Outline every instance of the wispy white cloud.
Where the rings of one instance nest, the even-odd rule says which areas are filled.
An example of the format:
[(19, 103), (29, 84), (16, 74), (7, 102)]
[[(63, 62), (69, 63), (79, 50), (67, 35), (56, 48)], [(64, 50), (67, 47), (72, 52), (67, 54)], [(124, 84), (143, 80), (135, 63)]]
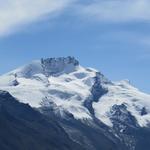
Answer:
[(78, 15), (75, 17), (81, 17), (82, 19), (91, 20), (99, 21), (116, 22), (139, 21), (145, 21), (150, 20), (150, 10), (149, 8), (150, 4), (150, 0), (89, 0), (85, 1), (79, 0), (0, 0), (0, 36), (6, 35), (12, 32), (13, 32), (19, 28), (22, 28), (22, 25), (25, 25), (39, 20), (45, 18), (45, 15), (49, 17), (55, 15), (53, 14), (58, 14), (64, 11), (66, 7), (71, 6), (70, 13), (74, 14), (75, 13)]
[(89, 17), (92, 21), (92, 19), (96, 19), (98, 21), (118, 22), (135, 21), (145, 21), (150, 20), (150, 10), (149, 8), (150, 4), (150, 0), (93, 0), (93, 2), (86, 5), (80, 5), (80, 14), (85, 17)]
[(49, 16), (62, 11), (72, 2), (69, 0), (0, 0), (0, 36), (8, 34), (11, 32), (12, 32), (22, 25), (30, 23), (38, 20), (44, 18), (42, 17), (47, 15)]

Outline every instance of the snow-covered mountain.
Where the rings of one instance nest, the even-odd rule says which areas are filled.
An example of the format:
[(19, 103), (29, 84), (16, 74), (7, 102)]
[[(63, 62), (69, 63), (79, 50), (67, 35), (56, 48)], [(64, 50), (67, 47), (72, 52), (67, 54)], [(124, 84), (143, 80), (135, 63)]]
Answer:
[[(95, 69), (82, 67), (77, 60), (73, 57), (61, 57), (59, 58), (53, 58), (43, 59), (31, 62), (31, 63), (10, 72), (1, 76), (0, 77), (0, 89), (8, 91), (21, 102), (26, 103), (33, 107), (38, 108), (51, 108), (55, 114), (64, 118), (70, 116), (78, 120), (89, 120), (90, 122), (95, 118), (102, 122), (109, 127), (113, 127), (116, 119), (123, 122), (127, 121), (128, 124), (132, 126), (148, 127), (150, 122), (150, 95), (141, 92), (130, 84), (129, 81), (126, 80), (118, 82), (112, 82), (105, 77), (105, 76)], [(132, 120), (128, 119), (130, 114), (134, 119)], [(124, 128), (121, 129), (123, 133)]]
[[(113, 82), (106, 78), (102, 73), (95, 69), (82, 67), (74, 57), (70, 57), (50, 58), (37, 60), (30, 63), (8, 73), (0, 76), (0, 90), (7, 91), (20, 102), (28, 104), (33, 108), (39, 111), (43, 114), (49, 117), (55, 117), (57, 120), (65, 130), (69, 137), (74, 141), (78, 143), (88, 150), (109, 149), (107, 145), (111, 145), (110, 149), (121, 150), (127, 149), (130, 150), (148, 150), (150, 135), (150, 95), (143, 93), (131, 85), (129, 81), (125, 80), (118, 82)], [(146, 136), (148, 140), (144, 140)], [(101, 142), (97, 139), (101, 138)]]

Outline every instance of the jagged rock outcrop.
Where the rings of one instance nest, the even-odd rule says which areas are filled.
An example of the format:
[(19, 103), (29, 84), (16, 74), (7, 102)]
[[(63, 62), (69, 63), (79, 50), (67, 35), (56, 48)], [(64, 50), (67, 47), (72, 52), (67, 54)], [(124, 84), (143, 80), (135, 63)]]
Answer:
[(53, 75), (59, 73), (65, 72), (66, 73), (72, 72), (75, 68), (75, 67), (79, 65), (79, 63), (74, 57), (68, 56), (69, 57), (64, 58), (66, 57), (53, 58), (41, 59), (41, 63), (43, 70), (43, 71), (46, 76)]

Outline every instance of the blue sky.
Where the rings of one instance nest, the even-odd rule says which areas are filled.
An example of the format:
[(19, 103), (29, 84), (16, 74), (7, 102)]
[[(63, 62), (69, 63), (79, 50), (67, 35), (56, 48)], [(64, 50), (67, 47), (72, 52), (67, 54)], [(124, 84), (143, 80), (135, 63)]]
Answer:
[(150, 12), (149, 8), (150, 4), (149, 0), (125, 0), (127, 1), (119, 0), (92, 0), (88, 1), (80, 0), (57, 0), (32, 0), (32, 2), (28, 0), (10, 0), (0, 1), (0, 75), (7, 72), (31, 61), (43, 57), (74, 56), (79, 60), (81, 65), (96, 68), (106, 75), (109, 79), (114, 80), (129, 79), (131, 83), (143, 91), (150, 93), (150, 88), (149, 84), (150, 78), (150, 69), (148, 69), (150, 65)]

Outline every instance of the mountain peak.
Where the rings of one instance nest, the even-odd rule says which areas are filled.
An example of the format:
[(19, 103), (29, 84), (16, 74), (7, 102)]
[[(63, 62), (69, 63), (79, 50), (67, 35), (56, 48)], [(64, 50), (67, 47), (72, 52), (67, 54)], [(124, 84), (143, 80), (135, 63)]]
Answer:
[(75, 69), (75, 67), (79, 66), (79, 64), (78, 60), (77, 60), (73, 57), (69, 56), (67, 57), (49, 58), (43, 59), (42, 57), (41, 62), (41, 63), (44, 73), (47, 75), (57, 74), (58, 73), (63, 72), (67, 73), (70, 72)]
[(43, 74), (47, 76), (54, 75), (58, 75), (63, 73), (67, 73), (67, 74), (76, 70), (79, 65), (79, 61), (74, 58), (74, 57), (69, 56), (67, 57), (62, 57), (54, 58), (56, 57), (50, 58), (41, 58), (41, 60), (32, 61), (32, 62), (11, 72), (7, 73), (10, 75), (13, 75), (16, 79), (16, 75), (18, 77), (24, 77), (28, 78), (32, 77), (36, 74)]
[(79, 62), (75, 57), (69, 56), (65, 57), (59, 57), (45, 58), (47, 59), (42, 58), (41, 61), (42, 65), (43, 63), (47, 63), (51, 65), (56, 65), (60, 63), (67, 64), (72, 64), (76, 66), (80, 65), (79, 64)]

